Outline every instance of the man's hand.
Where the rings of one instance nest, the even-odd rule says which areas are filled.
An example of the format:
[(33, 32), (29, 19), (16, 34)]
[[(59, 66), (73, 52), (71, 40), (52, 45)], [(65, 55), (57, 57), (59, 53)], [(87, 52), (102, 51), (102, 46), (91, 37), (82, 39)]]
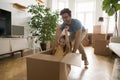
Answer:
[(65, 29), (65, 31), (68, 31), (69, 30), (69, 26), (66, 26)]

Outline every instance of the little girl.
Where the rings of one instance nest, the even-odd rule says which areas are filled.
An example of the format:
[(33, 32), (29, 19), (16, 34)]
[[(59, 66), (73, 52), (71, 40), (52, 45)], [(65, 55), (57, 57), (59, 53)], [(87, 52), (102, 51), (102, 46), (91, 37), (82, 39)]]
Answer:
[(65, 31), (65, 35), (62, 35), (59, 39), (58, 44), (55, 48), (55, 56), (63, 56), (70, 52), (71, 50), (71, 43), (69, 42), (68, 31), (69, 27), (66, 26)]
[[(68, 31), (69, 27), (66, 26), (65, 31), (65, 35), (63, 35), (59, 38), (58, 45), (56, 45), (55, 50), (55, 54), (54, 55), (59, 57), (60, 56), (64, 56), (70, 52), (71, 52), (71, 43), (69, 41)], [(66, 77), (66, 80), (67, 80), (67, 78), (70, 72), (71, 68), (72, 67), (68, 64), (62, 64), (63, 69), (63, 73)]]

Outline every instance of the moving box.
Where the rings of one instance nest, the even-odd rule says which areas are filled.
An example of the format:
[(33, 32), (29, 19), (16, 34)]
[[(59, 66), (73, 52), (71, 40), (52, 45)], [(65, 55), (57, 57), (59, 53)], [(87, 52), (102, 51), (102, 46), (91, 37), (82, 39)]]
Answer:
[(65, 73), (68, 71), (68, 67), (66, 66), (70, 65), (79, 66), (80, 68), (81, 64), (81, 54), (77, 53), (70, 53), (66, 55), (63, 57), (59, 57), (52, 55), (45, 54), (41, 53), (42, 54), (37, 54), (31, 55), (27, 57), (27, 80), (67, 80), (68, 74)]

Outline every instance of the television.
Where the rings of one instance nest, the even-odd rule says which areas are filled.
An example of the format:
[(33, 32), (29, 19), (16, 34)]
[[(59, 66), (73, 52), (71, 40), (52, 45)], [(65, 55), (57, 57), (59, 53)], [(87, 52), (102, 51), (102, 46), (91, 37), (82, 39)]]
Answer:
[(7, 37), (7, 36), (11, 36), (11, 12), (6, 10), (0, 9), (0, 36)]

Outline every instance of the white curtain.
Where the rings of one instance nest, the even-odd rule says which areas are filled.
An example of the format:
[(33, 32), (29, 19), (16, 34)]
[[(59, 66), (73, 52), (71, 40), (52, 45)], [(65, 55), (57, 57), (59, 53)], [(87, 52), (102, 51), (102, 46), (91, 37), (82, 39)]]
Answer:
[(118, 35), (120, 38), (120, 10), (119, 12), (118, 15), (119, 13), (118, 24)]

